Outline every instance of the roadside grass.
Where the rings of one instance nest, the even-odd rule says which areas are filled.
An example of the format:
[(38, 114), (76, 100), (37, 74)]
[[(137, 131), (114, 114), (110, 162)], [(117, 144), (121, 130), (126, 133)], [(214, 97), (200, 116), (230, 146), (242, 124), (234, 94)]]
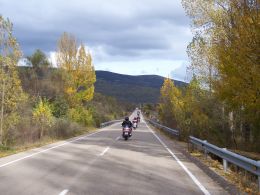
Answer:
[(77, 133), (72, 136), (67, 137), (63, 138), (55, 138), (46, 136), (42, 138), (42, 139), (35, 142), (28, 143), (20, 145), (18, 145), (10, 147), (0, 146), (0, 158), (8, 156), (22, 152), (37, 148), (50, 144), (60, 141), (62, 141), (75, 137), (96, 131), (98, 129), (94, 127), (89, 128), (91, 129), (87, 129), (87, 128), (83, 131)]
[(240, 169), (234, 165), (229, 164), (227, 171), (228, 172), (225, 172), (222, 164), (223, 163), (218, 160), (214, 160), (214, 156), (210, 155), (205, 156), (200, 150), (195, 150), (190, 153), (193, 157), (195, 157), (205, 164), (212, 170), (223, 177), (231, 183), (237, 186), (240, 191), (249, 194), (256, 195), (260, 195), (260, 192), (258, 192), (257, 178), (258, 177), (254, 175), (245, 170), (241, 169)]
[[(192, 150), (194, 151), (189, 151), (188, 144), (187, 142), (180, 141), (175, 138), (168, 133), (149, 124), (150, 128), (151, 128), (162, 134), (166, 136), (190, 153), (190, 155), (194, 157), (199, 160), (210, 168), (211, 170), (215, 172), (219, 175), (223, 177), (229, 182), (237, 186), (238, 189), (245, 194), (256, 195), (260, 195), (260, 192), (258, 192), (257, 177), (258, 176), (253, 175), (250, 173), (233, 165), (229, 164), (227, 172), (225, 172), (221, 161), (215, 160), (213, 155), (207, 155), (207, 159), (205, 156), (203, 152), (197, 149)], [(258, 159), (259, 155), (260, 154), (250, 153), (252, 154), (250, 155), (254, 157), (254, 159)], [(243, 152), (236, 152), (241, 154), (241, 156)]]
[(59, 141), (61, 141), (61, 139), (57, 139), (46, 137), (45, 137), (41, 140), (36, 142), (24, 144), (24, 145), (9, 147), (5, 147), (1, 146), (0, 149), (0, 158), (4, 157), (18, 153), (26, 151), (32, 149), (36, 148), (53, 143)]

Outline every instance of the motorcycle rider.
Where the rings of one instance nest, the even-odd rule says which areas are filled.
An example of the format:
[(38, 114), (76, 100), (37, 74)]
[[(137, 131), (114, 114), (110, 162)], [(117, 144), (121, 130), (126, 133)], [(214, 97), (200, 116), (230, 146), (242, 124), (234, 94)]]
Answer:
[(138, 109), (137, 116), (137, 120), (139, 124), (140, 121), (140, 111)]
[(131, 130), (130, 134), (132, 134), (132, 128), (133, 124), (132, 123), (129, 119), (129, 117), (125, 117), (125, 119), (122, 124), (123, 128), (124, 127), (127, 125)]
[(133, 126), (134, 124), (135, 122), (136, 124), (136, 128), (138, 123), (137, 117), (134, 117), (133, 121), (132, 122)]

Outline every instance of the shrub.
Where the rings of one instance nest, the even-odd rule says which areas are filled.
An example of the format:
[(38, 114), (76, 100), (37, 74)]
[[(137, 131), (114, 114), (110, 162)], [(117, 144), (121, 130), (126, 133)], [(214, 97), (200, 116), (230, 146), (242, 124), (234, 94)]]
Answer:
[(33, 117), (34, 121), (38, 126), (39, 124), (40, 129), (39, 134), (39, 138), (41, 138), (44, 134), (45, 129), (47, 129), (53, 125), (54, 119), (52, 113), (51, 107), (47, 100), (44, 100), (40, 99), (40, 100), (36, 106), (33, 110)]
[(51, 107), (53, 116), (57, 117), (55, 118), (60, 118), (66, 116), (66, 114), (68, 110), (69, 107), (67, 101), (62, 97), (58, 97), (52, 102)]
[(68, 120), (64, 118), (60, 118), (55, 120), (55, 123), (50, 130), (50, 136), (56, 138), (66, 138), (78, 135), (81, 133), (83, 133), (85, 130), (85, 128), (77, 123), (68, 121)]
[(68, 118), (73, 121), (81, 124), (85, 126), (90, 126), (94, 124), (94, 122), (91, 111), (83, 107), (75, 107), (77, 108), (72, 108), (68, 110)]

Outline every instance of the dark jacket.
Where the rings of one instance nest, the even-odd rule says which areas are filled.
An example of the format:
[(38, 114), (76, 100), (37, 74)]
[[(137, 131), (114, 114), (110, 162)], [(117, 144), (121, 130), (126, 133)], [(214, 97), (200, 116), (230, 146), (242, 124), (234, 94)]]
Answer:
[(123, 127), (127, 125), (127, 126), (131, 128), (132, 126), (132, 122), (130, 121), (125, 121), (127, 120), (123, 121), (122, 125)]

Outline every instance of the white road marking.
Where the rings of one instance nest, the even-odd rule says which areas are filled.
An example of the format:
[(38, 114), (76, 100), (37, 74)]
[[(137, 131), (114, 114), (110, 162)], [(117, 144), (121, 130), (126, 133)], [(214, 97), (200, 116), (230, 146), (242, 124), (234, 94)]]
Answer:
[(93, 133), (92, 133), (85, 136), (80, 137), (72, 140), (70, 141), (66, 141), (66, 142), (56, 146), (54, 146), (50, 148), (43, 150), (39, 151), (21, 158), (14, 160), (4, 164), (0, 165), (0, 168), (10, 165), (17, 162), (31, 157), (37, 155), (48, 151), (54, 149), (65, 145), (85, 138), (91, 136), (100, 132), (102, 131), (98, 131)]
[(119, 136), (115, 139), (118, 140), (120, 139), (120, 136)]
[(188, 169), (181, 161), (168, 147), (155, 133), (147, 124), (144, 120), (144, 124), (145, 123), (147, 127), (151, 132), (164, 147), (172, 156), (177, 162), (184, 170), (190, 177), (193, 181), (201, 190), (205, 195), (211, 195), (210, 193), (199, 181)]
[(103, 156), (110, 148), (111, 147), (106, 147), (104, 151), (100, 154), (99, 155), (99, 156)]
[(69, 190), (67, 189), (63, 190), (60, 194), (59, 192), (59, 195), (66, 195), (67, 194)]

